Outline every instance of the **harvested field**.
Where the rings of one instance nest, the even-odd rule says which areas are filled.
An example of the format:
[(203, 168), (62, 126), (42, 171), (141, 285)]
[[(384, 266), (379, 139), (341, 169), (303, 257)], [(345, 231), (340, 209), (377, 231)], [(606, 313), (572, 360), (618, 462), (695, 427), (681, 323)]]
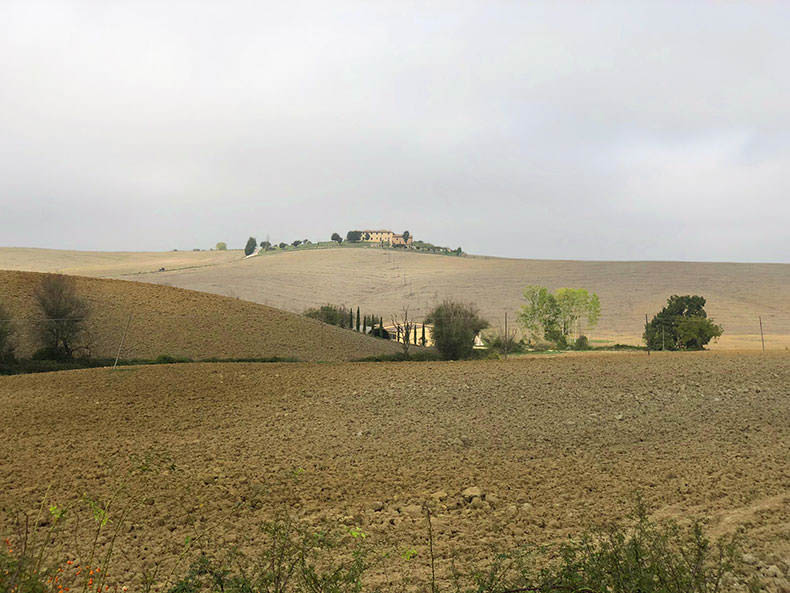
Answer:
[[(396, 352), (399, 348), (395, 344), (331, 326), (274, 308), (227, 297), (156, 285), (126, 281), (75, 277), (78, 292), (90, 302), (91, 310), (87, 325), (91, 354), (96, 357), (115, 357), (128, 323), (128, 333), (123, 341), (122, 358), (149, 359), (164, 355), (201, 359), (212, 358), (252, 358), (291, 357), (309, 361), (329, 361), (352, 360), (372, 355)], [(35, 310), (33, 295), (43, 275), (34, 273), (0, 271), (0, 298), (14, 319), (18, 332), (19, 354), (28, 355), (37, 348), (33, 332), (33, 320), (40, 316)]]
[[(426, 571), (426, 539), (419, 505), (428, 499), (436, 510), (435, 530), (440, 578), (446, 578), (451, 549), (462, 562), (528, 541), (539, 543), (558, 540), (593, 523), (622, 518), (639, 490), (657, 517), (708, 517), (713, 535), (744, 529), (746, 550), (787, 574), (790, 555), (790, 355), (711, 352), (688, 354), (608, 354), (462, 363), (298, 364), (211, 364), (103, 369), (0, 378), (0, 509), (35, 508), (51, 483), (51, 495), (60, 505), (75, 501), (84, 492), (105, 497), (129, 468), (162, 460), (162, 473), (141, 474), (128, 487), (146, 503), (134, 512), (134, 530), (121, 535), (115, 579), (122, 584), (134, 583), (140, 565), (151, 567), (164, 551), (177, 555), (186, 538), (216, 523), (211, 544), (255, 546), (256, 531), (249, 526), (285, 509), (310, 525), (359, 526), (377, 548), (393, 552), (372, 577), (405, 581)], [(470, 505), (459, 493), (473, 485), (486, 493), (480, 504)], [(413, 547), (418, 557), (408, 564), (399, 553)]]
[[(0, 249), (0, 268), (28, 269), (34, 271), (64, 270), (71, 273), (95, 276), (120, 277), (226, 295), (296, 312), (328, 302), (362, 307), (363, 311), (389, 318), (405, 306), (420, 319), (439, 300), (449, 297), (475, 303), (494, 327), (500, 326), (506, 311), (513, 321), (520, 306), (524, 285), (539, 284), (555, 289), (563, 286), (584, 287), (599, 294), (602, 308), (600, 323), (589, 337), (633, 344), (641, 343), (645, 314), (657, 313), (671, 294), (700, 294), (708, 298), (707, 312), (726, 329), (722, 340), (711, 348), (760, 349), (759, 315), (763, 321), (767, 349), (790, 348), (790, 264), (699, 263), (681, 262), (603, 262), (526, 260), (485, 257), (454, 257), (370, 248), (351, 248), (285, 252), (242, 260), (238, 252), (170, 252), (158, 254), (122, 254), (9, 249)], [(155, 272), (165, 266), (167, 271)]]

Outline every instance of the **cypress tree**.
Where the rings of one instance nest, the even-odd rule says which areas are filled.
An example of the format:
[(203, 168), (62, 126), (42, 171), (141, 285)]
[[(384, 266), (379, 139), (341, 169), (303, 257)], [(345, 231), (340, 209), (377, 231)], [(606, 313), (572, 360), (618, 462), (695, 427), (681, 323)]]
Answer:
[(356, 318), (356, 331), (359, 332), (361, 327), (360, 314), (360, 309), (358, 305), (357, 309)]
[(423, 347), (424, 346), (426, 345), (426, 337), (425, 328), (425, 324), (423, 321), (422, 326), (422, 334), (421, 339)]
[(353, 330), (354, 324), (353, 309), (349, 309), (349, 322), (348, 327)]

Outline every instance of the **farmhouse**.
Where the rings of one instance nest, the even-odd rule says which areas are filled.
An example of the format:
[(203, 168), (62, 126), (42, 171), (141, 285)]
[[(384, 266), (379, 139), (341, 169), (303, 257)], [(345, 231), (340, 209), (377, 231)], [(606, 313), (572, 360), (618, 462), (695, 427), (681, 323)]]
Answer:
[(392, 246), (400, 245), (409, 246), (413, 244), (413, 239), (410, 234), (406, 239), (403, 234), (397, 234), (389, 230), (362, 230), (361, 241), (372, 243), (383, 243)]

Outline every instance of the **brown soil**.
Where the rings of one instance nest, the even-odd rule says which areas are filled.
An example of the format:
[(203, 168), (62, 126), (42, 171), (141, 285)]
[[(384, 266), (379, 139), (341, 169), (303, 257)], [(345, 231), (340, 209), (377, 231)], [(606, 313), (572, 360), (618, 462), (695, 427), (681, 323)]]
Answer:
[[(183, 356), (195, 359), (218, 358), (247, 358), (292, 357), (308, 361), (331, 361), (352, 360), (371, 355), (396, 352), (398, 348), (395, 344), (331, 326), (287, 312), (262, 305), (211, 294), (136, 282), (76, 277), (77, 289), (90, 303), (91, 312), (87, 324), (87, 335), (92, 355), (98, 357), (115, 357), (128, 322), (128, 330), (121, 354), (123, 358), (151, 359), (160, 355)], [(5, 304), (18, 330), (18, 352), (27, 356), (37, 348), (32, 319), (40, 319), (33, 303), (33, 294), (43, 275), (37, 273), (0, 271), (0, 302)]]
[[(215, 523), (214, 544), (254, 545), (259, 537), (251, 526), (285, 509), (306, 523), (362, 528), (377, 549), (393, 551), (377, 578), (405, 579), (426, 569), (426, 536), (418, 505), (443, 489), (448, 498), (433, 502), (439, 572), (446, 577), (451, 549), (464, 561), (527, 542), (551, 542), (599, 522), (622, 518), (632, 505), (634, 493), (639, 490), (658, 517), (707, 517), (714, 535), (744, 529), (747, 550), (787, 572), (790, 544), (790, 357), (782, 354), (706, 353), (686, 354), (635, 354), (528, 358), (501, 362), (340, 364), (212, 364), (104, 369), (0, 378), (0, 509), (34, 508), (52, 483), (51, 497), (60, 504), (76, 501), (80, 493), (106, 497), (125, 472), (145, 459), (164, 460), (162, 473), (140, 474), (128, 487), (146, 503), (134, 513), (134, 528), (119, 539), (116, 579), (131, 584), (140, 565), (151, 566), (164, 550), (177, 554), (186, 538)], [(473, 485), (487, 493), (479, 509), (465, 503), (459, 492)], [(408, 563), (399, 554), (412, 547), (420, 554)]]
[(495, 328), (501, 326), (506, 311), (514, 328), (524, 286), (537, 283), (555, 289), (561, 287), (584, 287), (600, 295), (602, 311), (598, 327), (588, 333), (590, 337), (630, 343), (640, 343), (645, 314), (657, 313), (671, 294), (701, 294), (708, 299), (707, 311), (726, 331), (717, 348), (761, 348), (758, 316), (762, 316), (767, 349), (790, 348), (790, 264), (542, 261), (481, 257), (453, 257), (371, 248), (349, 248), (286, 252), (245, 259), (237, 252), (102, 253), (0, 248), (0, 268), (46, 271), (60, 270), (90, 276), (123, 277), (226, 295), (301, 313), (305, 308), (328, 302), (362, 307), (365, 312), (389, 318), (406, 306), (420, 319), (435, 303), (446, 297), (474, 302)]

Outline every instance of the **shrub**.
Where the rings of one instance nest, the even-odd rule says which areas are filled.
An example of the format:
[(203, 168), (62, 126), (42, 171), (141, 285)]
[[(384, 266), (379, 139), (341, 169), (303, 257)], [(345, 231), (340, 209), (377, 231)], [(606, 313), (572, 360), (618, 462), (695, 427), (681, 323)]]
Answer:
[(591, 348), (587, 337), (583, 335), (577, 338), (574, 343), (573, 348), (575, 350), (590, 350)]
[(506, 335), (502, 333), (497, 333), (491, 336), (483, 338), (490, 351), (504, 354), (521, 353), (526, 350), (526, 344), (523, 339), (516, 340), (515, 334)]
[(81, 342), (85, 332), (85, 321), (89, 314), (89, 307), (87, 302), (77, 294), (74, 279), (63, 275), (46, 274), (34, 294), (37, 305), (44, 319), (37, 327), (39, 338), (43, 346), (39, 353), (48, 355), (52, 360), (71, 359), (78, 350), (87, 350), (87, 346)]
[(480, 317), (476, 308), (470, 304), (465, 304), (447, 300), (433, 309), (426, 318), (426, 322), (433, 324), (432, 338), (437, 349), (445, 360), (454, 360), (468, 358), (472, 355), (475, 337), (480, 331), (488, 326), (488, 322)]
[(343, 240), (343, 238), (336, 232), (331, 235), (331, 241), (333, 241), (338, 243), (338, 245), (342, 244)]
[(226, 242), (218, 242), (217, 244), (216, 242), (215, 248), (216, 250), (223, 251), (227, 250), (227, 246)]
[(346, 240), (349, 242), (358, 242), (362, 240), (362, 232), (360, 231), (350, 231), (347, 233)]
[(342, 306), (327, 304), (317, 308), (310, 308), (305, 311), (303, 315), (310, 318), (316, 319), (328, 324), (338, 326), (344, 328), (348, 328), (353, 329), (353, 314), (352, 310)]

